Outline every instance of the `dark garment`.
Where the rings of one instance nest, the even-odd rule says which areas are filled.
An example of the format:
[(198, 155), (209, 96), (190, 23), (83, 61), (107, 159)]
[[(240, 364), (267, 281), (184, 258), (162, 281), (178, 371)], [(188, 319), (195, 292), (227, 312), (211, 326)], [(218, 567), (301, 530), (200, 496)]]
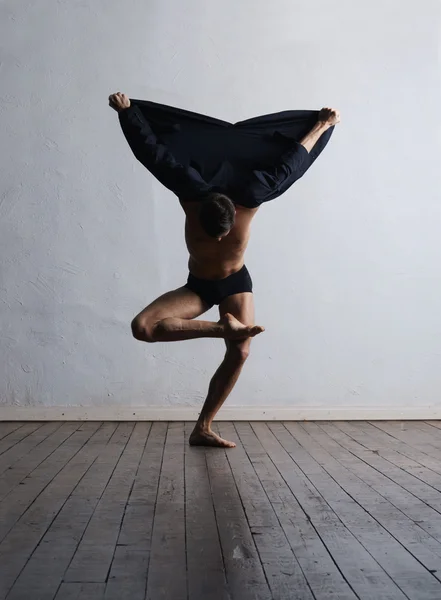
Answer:
[(226, 278), (219, 280), (208, 280), (197, 278), (190, 273), (185, 287), (197, 294), (210, 308), (214, 305), (218, 305), (228, 297), (237, 294), (247, 292), (252, 292), (252, 282), (251, 277), (245, 265), (242, 268), (242, 269)]
[(235, 204), (253, 208), (282, 194), (307, 171), (328, 143), (333, 131), (333, 127), (322, 135), (310, 153), (298, 142), (317, 124), (318, 111), (286, 111), (253, 118), (233, 124), (207, 116), (168, 106), (141, 100), (131, 100), (131, 107), (119, 113), (120, 123), (125, 136), (135, 156), (163, 185), (175, 193), (182, 201), (202, 199), (208, 192), (220, 192), (229, 196)]

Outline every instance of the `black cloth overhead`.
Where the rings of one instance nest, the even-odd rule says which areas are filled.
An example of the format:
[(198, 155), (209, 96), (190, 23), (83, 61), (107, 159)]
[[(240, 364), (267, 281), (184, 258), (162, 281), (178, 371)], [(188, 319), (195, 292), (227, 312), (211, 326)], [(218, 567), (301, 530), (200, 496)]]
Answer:
[(120, 123), (125, 136), (135, 156), (162, 184), (173, 192), (183, 201), (201, 200), (207, 193), (216, 191), (228, 195), (236, 204), (252, 208), (281, 195), (307, 171), (326, 146), (333, 132), (333, 126), (322, 135), (310, 153), (298, 142), (313, 128), (317, 121), (319, 111), (285, 111), (249, 119), (234, 124), (207, 116), (177, 108), (148, 101), (131, 99), (131, 106), (119, 113)]

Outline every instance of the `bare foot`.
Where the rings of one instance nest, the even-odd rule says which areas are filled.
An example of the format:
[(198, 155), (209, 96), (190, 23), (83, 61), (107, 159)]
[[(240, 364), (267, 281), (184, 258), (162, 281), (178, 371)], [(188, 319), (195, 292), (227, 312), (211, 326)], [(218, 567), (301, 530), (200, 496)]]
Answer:
[(237, 319), (229, 313), (227, 313), (220, 319), (219, 323), (224, 325), (225, 335), (225, 339), (236, 340), (245, 339), (250, 337), (254, 337), (264, 331), (264, 327), (258, 326), (246, 326)]
[(201, 430), (195, 428), (195, 429), (190, 436), (189, 441), (190, 446), (206, 446), (215, 447), (232, 448), (236, 447), (236, 443), (228, 441), (222, 438), (210, 430), (206, 431)]

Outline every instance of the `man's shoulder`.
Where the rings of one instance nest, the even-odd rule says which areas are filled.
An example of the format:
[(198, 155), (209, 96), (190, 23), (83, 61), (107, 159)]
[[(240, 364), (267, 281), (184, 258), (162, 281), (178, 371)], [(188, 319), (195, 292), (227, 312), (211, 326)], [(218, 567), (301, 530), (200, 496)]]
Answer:
[(253, 216), (258, 210), (260, 206), (254, 207), (248, 207), (239, 203), (235, 202), (236, 212), (237, 214)]
[(248, 208), (240, 205), (236, 205), (236, 214), (235, 223), (236, 223), (235, 227), (239, 230), (247, 230), (250, 225), (252, 220), (258, 209), (259, 208)]
[(186, 200), (179, 198), (179, 202), (181, 206), (186, 213), (193, 213), (198, 211), (200, 206), (201, 202), (196, 200), (190, 200), (184, 199)]

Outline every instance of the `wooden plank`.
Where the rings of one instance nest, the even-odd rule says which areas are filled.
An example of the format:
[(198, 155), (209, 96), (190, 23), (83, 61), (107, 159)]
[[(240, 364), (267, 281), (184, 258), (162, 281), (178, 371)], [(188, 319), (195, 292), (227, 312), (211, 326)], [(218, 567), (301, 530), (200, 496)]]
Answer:
[(387, 421), (376, 421), (374, 422), (370, 422), (373, 426), (412, 447), (426, 454), (439, 460), (441, 459), (441, 451), (437, 444), (433, 444), (423, 432), (414, 427), (406, 427), (403, 423)]
[(20, 427), (14, 430), (5, 436), (0, 440), (0, 455), (12, 448), (13, 446), (44, 425), (44, 423), (40, 422), (32, 422), (28, 423), (25, 423)]
[(55, 600), (102, 600), (104, 597), (105, 583), (63, 583), (60, 588), (56, 596)]
[(357, 443), (384, 458), (409, 473), (431, 485), (437, 489), (441, 489), (441, 465), (438, 460), (425, 454), (390, 436), (381, 430), (365, 422), (355, 422), (351, 423), (343, 422), (332, 422), (332, 425), (347, 435)]
[[(341, 422), (333, 422), (334, 425), (352, 437), (356, 434), (364, 436), (362, 442), (374, 452), (379, 452), (389, 460), (395, 464), (414, 474), (413, 468), (418, 469), (417, 464), (421, 466), (437, 475), (441, 474), (441, 464), (439, 460), (424, 453), (414, 448), (367, 422), (353, 422), (349, 423)], [(390, 458), (392, 457), (397, 460), (400, 456), (403, 463), (399, 464)]]
[(175, 422), (169, 424), (165, 445), (162, 468), (159, 484), (157, 503), (154, 519), (148, 575), (146, 600), (187, 600), (186, 552), (185, 545), (185, 498), (184, 465), (184, 423)]
[(27, 477), (67, 439), (81, 426), (81, 422), (70, 422), (64, 424), (42, 442), (29, 454), (23, 457), (5, 472), (0, 477), (0, 501), (4, 499), (9, 493)]
[(33, 599), (38, 600), (53, 598), (67, 569), (92, 515), (95, 508), (99, 501), (129, 439), (134, 426), (129, 423), (122, 423), (118, 426), (113, 422), (109, 428), (113, 433), (109, 441), (90, 468), (74, 489), (63, 507), (54, 520), (15, 583), (8, 596), (8, 600), (26, 600), (28, 591), (32, 590)]
[(229, 462), (255, 544), (273, 596), (281, 600), (313, 600), (313, 596), (300, 566), (292, 550), (275, 512), (245, 451), (234, 427), (231, 423), (222, 423), (219, 427), (222, 436), (236, 443), (236, 449), (226, 455)]
[(151, 428), (131, 493), (128, 500), (121, 529), (111, 567), (105, 594), (105, 600), (144, 600), (147, 580), (147, 573), (150, 555), (153, 524), (156, 502), (167, 428), (167, 423), (159, 422), (153, 424)]
[(50, 435), (62, 426), (64, 422), (50, 422), (44, 424), (22, 440), (0, 455), (0, 474), (9, 469), (18, 461), (34, 449)]
[[(297, 423), (289, 423), (285, 425), (291, 434), (310, 455), (300, 461), (296, 455), (295, 460), (320, 492), (334, 511), (356, 537), (406, 595), (413, 597), (417, 596), (421, 600), (431, 600), (438, 595), (441, 597), (441, 583), (414, 558), (397, 540), (360, 506), (354, 498), (357, 486), (362, 487), (362, 481), (348, 472), (320, 445), (305, 430), (306, 426), (311, 429), (310, 423), (303, 426)], [(351, 494), (347, 493), (336, 480), (344, 480), (346, 486), (351, 488)]]
[[(349, 495), (353, 498), (391, 534), (411, 554), (437, 579), (441, 578), (441, 543), (436, 539), (431, 530), (431, 522), (439, 520), (439, 514), (378, 471), (383, 461), (387, 468), (388, 462), (374, 454), (373, 460), (377, 468), (370, 467), (372, 453), (364, 449), (357, 448), (357, 444), (332, 425), (307, 423), (302, 427), (338, 462), (336, 466), (330, 458), (325, 468)], [(423, 519), (427, 519), (427, 529), (422, 528)], [(348, 473), (354, 474), (358, 479), (348, 476)], [(441, 526), (437, 529), (441, 532)]]
[(211, 492), (206, 460), (205, 448), (188, 446), (188, 439), (194, 427), (194, 423), (185, 423), (185, 496), (186, 544), (189, 600), (198, 600), (203, 597), (212, 600), (230, 600), (227, 585), (225, 571)]
[[(378, 453), (378, 459), (382, 466), (382, 472), (403, 488), (421, 500), (439, 513), (441, 512), (441, 499), (439, 482), (436, 473), (431, 477), (429, 471), (423, 470), (424, 479), (433, 479), (430, 484), (421, 477), (421, 470), (414, 473), (409, 473), (409, 468), (404, 469), (400, 462), (402, 461), (390, 453), (387, 457), (387, 463), (381, 460), (380, 453), (384, 455), (384, 451), (381, 447), (375, 449)], [(353, 432), (353, 425), (352, 429), (346, 424), (339, 424), (339, 428), (344, 432)], [(370, 463), (375, 462), (377, 454), (375, 451), (375, 456), (370, 456)], [(394, 440), (389, 435), (385, 440)], [(407, 451), (400, 448), (400, 453)], [(378, 446), (381, 442), (381, 437), (377, 444)], [(397, 443), (404, 444), (397, 439)], [(381, 433), (385, 433), (378, 429), (377, 429)]]
[(23, 480), (22, 485), (14, 489), (0, 504), (0, 541), (4, 539), (13, 526), (44, 489), (82, 447), (96, 430), (100, 424), (92, 423), (84, 424), (71, 436), (45, 461), (27, 477)]
[(405, 430), (410, 430), (415, 429), (424, 434), (426, 440), (428, 435), (431, 440), (432, 439), (437, 448), (440, 448), (441, 440), (441, 432), (438, 428), (434, 427), (427, 423), (423, 421), (402, 421), (402, 426), (403, 424)]
[(107, 578), (114, 553), (127, 501), (146, 442), (150, 424), (146, 422), (138, 422), (132, 429), (130, 438), (93, 513), (83, 536), (64, 577), (65, 582), (105, 582)]
[(429, 420), (430, 421), (425, 421), (425, 422), (433, 427), (435, 427), (440, 430), (441, 430), (441, 421), (437, 421)]
[[(265, 576), (244, 511), (242, 504), (226, 453), (236, 451), (214, 448), (205, 448), (211, 490), (224, 560), (228, 586), (232, 600), (272, 600), (272, 595)], [(216, 424), (214, 430), (219, 431)]]
[[(428, 510), (427, 515), (430, 515), (430, 521), (437, 524), (439, 517), (439, 507), (431, 508), (427, 502), (433, 499), (437, 502), (441, 488), (441, 475), (410, 457), (414, 456), (419, 459), (418, 451), (412, 449), (405, 455), (406, 447), (402, 449), (403, 443), (364, 423), (351, 424), (347, 423), (323, 423), (330, 435), (353, 453), (362, 452), (361, 458), (399, 487), (400, 491), (399, 497), (404, 501), (403, 508), (409, 508), (409, 503), (413, 502), (407, 492), (409, 484), (413, 500), (424, 498), (418, 505), (418, 515), (422, 515), (422, 511)], [(430, 528), (431, 534), (438, 530), (441, 535), (441, 523), (439, 530)], [(435, 460), (429, 458), (429, 463)]]
[(16, 430), (24, 424), (23, 422), (13, 421), (14, 422), (8, 421), (0, 421), (0, 440), (11, 433), (12, 432)]
[(410, 435), (415, 434), (418, 436), (418, 440), (425, 442), (427, 442), (435, 447), (441, 453), (441, 432), (437, 428), (433, 427), (426, 423), (422, 421), (401, 421), (401, 425), (400, 429), (406, 432)]
[(236, 428), (243, 446), (270, 501), (297, 560), (313, 593), (315, 600), (328, 600), (333, 597), (342, 600), (353, 600), (357, 597), (337, 567), (323, 542), (296, 498), (293, 494), (263, 447), (249, 423), (237, 423)]
[[(436, 460), (412, 448), (408, 449), (404, 443), (389, 436), (383, 432), (365, 423), (350, 424), (346, 423), (332, 423), (331, 431), (341, 432), (343, 441), (352, 440), (356, 449), (364, 448), (369, 452), (363, 457), (372, 459), (369, 463), (393, 480), (394, 473), (401, 476), (401, 470), (439, 492), (441, 491), (441, 474), (433, 469), (440, 469)], [(378, 465), (375, 458), (379, 456)], [(416, 491), (418, 492), (419, 484), (417, 484)], [(408, 480), (415, 483), (413, 479)]]
[[(295, 440), (281, 423), (271, 423), (267, 425), (258, 422), (252, 425), (260, 441), (304, 511), (307, 517), (325, 545), (340, 571), (348, 583), (358, 596), (364, 600), (393, 599), (402, 600), (407, 597), (390, 578), (381, 566), (364, 547), (339, 517), (313, 480), (323, 475), (323, 470), (311, 458), (304, 448)], [(338, 500), (342, 500), (341, 493)]]
[[(17, 577), (70, 494), (107, 443), (113, 429), (111, 424), (105, 423), (101, 428), (101, 423), (86, 423), (66, 442), (70, 447), (71, 458), (53, 478), (0, 544), (0, 599), (3, 599), (14, 583)], [(76, 436), (76, 441), (73, 447), (73, 441)]]

